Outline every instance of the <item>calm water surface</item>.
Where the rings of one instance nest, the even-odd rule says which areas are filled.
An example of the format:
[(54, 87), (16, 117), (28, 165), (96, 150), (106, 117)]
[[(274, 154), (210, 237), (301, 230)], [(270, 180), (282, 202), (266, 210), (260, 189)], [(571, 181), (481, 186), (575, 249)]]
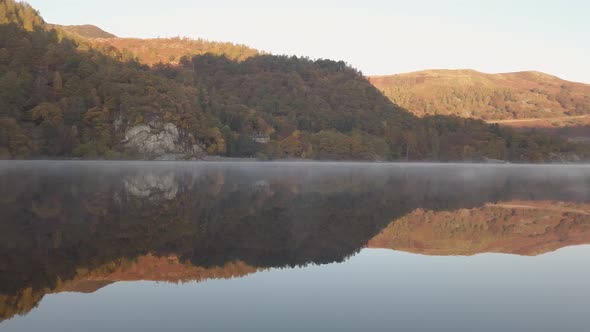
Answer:
[(21, 162), (0, 162), (0, 331), (479, 331), (590, 331), (590, 166), (569, 166), (288, 163), (115, 162)]

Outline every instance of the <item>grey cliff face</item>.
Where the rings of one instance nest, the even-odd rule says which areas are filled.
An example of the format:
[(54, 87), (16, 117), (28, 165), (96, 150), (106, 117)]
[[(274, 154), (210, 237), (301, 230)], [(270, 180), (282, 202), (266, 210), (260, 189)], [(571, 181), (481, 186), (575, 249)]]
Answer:
[(176, 160), (199, 159), (205, 156), (204, 150), (196, 144), (187, 143), (187, 139), (181, 135), (180, 130), (172, 123), (166, 123), (164, 124), (155, 122), (148, 124), (141, 124), (128, 128), (125, 133), (124, 143), (126, 148), (144, 156), (145, 159), (168, 160)]

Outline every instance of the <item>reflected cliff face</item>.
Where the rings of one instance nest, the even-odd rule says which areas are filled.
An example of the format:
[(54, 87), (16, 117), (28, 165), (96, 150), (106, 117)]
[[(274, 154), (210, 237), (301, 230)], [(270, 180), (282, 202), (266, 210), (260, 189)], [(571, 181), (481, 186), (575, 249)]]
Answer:
[(277, 163), (221, 163), (7, 162), (0, 165), (0, 319), (26, 313), (47, 293), (67, 291), (91, 292), (119, 280), (158, 280), (174, 282), (239, 277), (267, 268), (341, 262), (365, 247), (390, 249), (430, 255), (469, 255), (492, 252), (526, 255), (539, 255), (562, 247), (590, 242), (590, 169), (586, 167), (431, 165)]

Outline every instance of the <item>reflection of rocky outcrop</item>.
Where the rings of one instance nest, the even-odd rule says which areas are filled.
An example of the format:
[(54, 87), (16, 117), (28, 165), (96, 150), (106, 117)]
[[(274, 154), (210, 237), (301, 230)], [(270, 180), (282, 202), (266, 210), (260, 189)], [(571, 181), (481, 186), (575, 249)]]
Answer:
[(206, 155), (201, 147), (195, 144), (188, 143), (189, 140), (184, 138), (180, 133), (179, 129), (173, 123), (164, 123), (153, 122), (149, 124), (140, 124), (127, 129), (125, 133), (125, 147), (150, 159), (167, 160), (190, 159), (196, 159), (201, 158)]
[(472, 255), (482, 253), (503, 253), (525, 255), (537, 255), (549, 252), (563, 247), (582, 244), (590, 244), (590, 205), (549, 201), (513, 201), (487, 205), (480, 208), (438, 212), (419, 209), (393, 222), (378, 235), (368, 242), (368, 246), (374, 248), (385, 248), (429, 255)]
[(170, 200), (175, 198), (179, 190), (179, 185), (173, 172), (161, 173), (152, 173), (144, 172), (138, 174), (130, 175), (124, 179), (124, 185), (127, 192), (132, 195), (138, 197), (149, 198), (154, 200), (163, 199)]

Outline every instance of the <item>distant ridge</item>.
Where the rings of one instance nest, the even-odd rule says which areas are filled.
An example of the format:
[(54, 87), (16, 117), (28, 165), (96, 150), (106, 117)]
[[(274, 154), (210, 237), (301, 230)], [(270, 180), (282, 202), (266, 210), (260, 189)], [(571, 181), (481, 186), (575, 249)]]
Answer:
[(529, 71), (494, 74), (488, 74), (469, 69), (453, 70), (442, 70), (438, 69), (384, 76), (374, 76), (370, 78), (371, 83), (385, 94), (393, 102), (420, 116), (436, 114), (449, 115), (487, 120), (536, 119), (543, 119), (590, 114), (590, 85), (567, 81), (552, 75), (536, 71)]
[(166, 64), (178, 64), (182, 57), (191, 57), (196, 55), (213, 54), (226, 57), (232, 60), (242, 61), (251, 57), (262, 54), (257, 50), (244, 45), (240, 45), (227, 42), (214, 42), (201, 39), (195, 39), (175, 37), (176, 38), (153, 38), (149, 39), (131, 38), (106, 38), (88, 39), (92, 46), (104, 49), (114, 49), (129, 57), (135, 58), (142, 63), (149, 65), (153, 65), (161, 63)]
[(115, 38), (118, 36), (105, 31), (98, 27), (93, 25), (53, 25), (53, 27), (63, 30), (67, 32), (72, 33), (84, 38), (91, 39), (108, 39)]

